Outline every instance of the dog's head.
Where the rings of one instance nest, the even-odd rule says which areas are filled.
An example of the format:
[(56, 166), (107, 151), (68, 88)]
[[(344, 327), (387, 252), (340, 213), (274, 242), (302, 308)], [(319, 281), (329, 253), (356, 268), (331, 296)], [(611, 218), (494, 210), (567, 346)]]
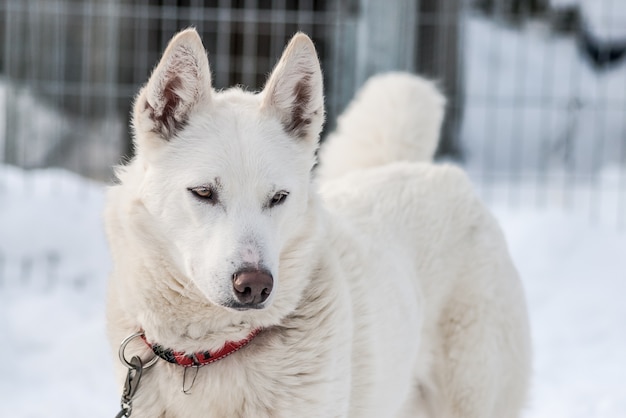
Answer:
[(293, 37), (269, 78), (263, 91), (254, 95), (236, 88), (218, 92), (213, 89), (207, 54), (196, 31), (189, 28), (173, 38), (147, 83), (137, 96), (133, 115), (136, 155), (135, 164), (142, 165), (139, 199), (165, 244), (168, 255), (183, 274), (188, 277), (212, 304), (236, 310), (261, 309), (270, 306), (281, 283), (279, 272), (281, 254), (297, 232), (308, 209), (311, 170), (315, 162), (315, 152), (324, 118), (322, 76), (314, 45), (306, 35), (298, 34)]

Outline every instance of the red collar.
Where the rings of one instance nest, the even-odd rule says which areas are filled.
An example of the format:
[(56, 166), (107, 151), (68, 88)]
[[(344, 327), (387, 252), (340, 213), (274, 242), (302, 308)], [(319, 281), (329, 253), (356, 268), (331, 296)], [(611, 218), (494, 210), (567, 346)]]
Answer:
[(235, 342), (227, 341), (223, 347), (213, 352), (209, 351), (205, 351), (188, 354), (184, 352), (178, 352), (164, 347), (156, 343), (150, 343), (144, 335), (141, 336), (144, 341), (153, 352), (159, 357), (170, 363), (177, 364), (184, 367), (198, 367), (206, 365), (222, 359), (230, 355), (244, 347), (254, 339), (261, 329), (257, 328), (252, 331), (245, 339)]

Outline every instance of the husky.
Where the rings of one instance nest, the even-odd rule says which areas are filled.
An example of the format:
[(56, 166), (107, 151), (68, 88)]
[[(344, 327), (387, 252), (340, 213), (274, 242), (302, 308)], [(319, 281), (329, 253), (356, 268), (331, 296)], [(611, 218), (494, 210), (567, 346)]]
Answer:
[(316, 160), (319, 138), (325, 118), (322, 75), (314, 43), (302, 32), (291, 39), (261, 92), (251, 93), (236, 87), (217, 92), (213, 87), (207, 54), (195, 29), (187, 29), (174, 36), (148, 81), (135, 98), (132, 123), (136, 156), (117, 170), (118, 183), (108, 190), (105, 218), (114, 267), (110, 278), (107, 305), (108, 332), (113, 350), (120, 353), (119, 382), (134, 380), (123, 401), (123, 416), (158, 418), (239, 417), (355, 417), (518, 418), (525, 403), (530, 371), (529, 329), (523, 291), (498, 225), (477, 198), (465, 174), (457, 167), (432, 163), (446, 102), (433, 83), (411, 74), (393, 73), (371, 78), (344, 113)]

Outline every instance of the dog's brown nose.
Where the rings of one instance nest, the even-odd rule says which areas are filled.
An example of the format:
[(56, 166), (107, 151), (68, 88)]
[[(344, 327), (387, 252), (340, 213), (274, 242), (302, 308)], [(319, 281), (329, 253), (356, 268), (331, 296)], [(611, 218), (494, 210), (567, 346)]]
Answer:
[(256, 270), (244, 270), (236, 273), (233, 277), (233, 287), (238, 301), (247, 305), (255, 305), (263, 302), (270, 296), (273, 286), (273, 276), (267, 272), (254, 269)]

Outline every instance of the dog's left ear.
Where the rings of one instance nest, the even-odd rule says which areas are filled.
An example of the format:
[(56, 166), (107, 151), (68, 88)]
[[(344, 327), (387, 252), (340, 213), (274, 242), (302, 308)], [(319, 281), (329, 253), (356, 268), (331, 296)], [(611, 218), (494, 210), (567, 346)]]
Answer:
[(295, 138), (304, 140), (317, 142), (324, 120), (323, 80), (319, 62), (315, 48), (310, 38), (302, 33), (298, 33), (291, 39), (282, 56), (269, 77), (263, 92), (262, 108), (267, 111), (272, 112), (280, 119), (286, 132)]

